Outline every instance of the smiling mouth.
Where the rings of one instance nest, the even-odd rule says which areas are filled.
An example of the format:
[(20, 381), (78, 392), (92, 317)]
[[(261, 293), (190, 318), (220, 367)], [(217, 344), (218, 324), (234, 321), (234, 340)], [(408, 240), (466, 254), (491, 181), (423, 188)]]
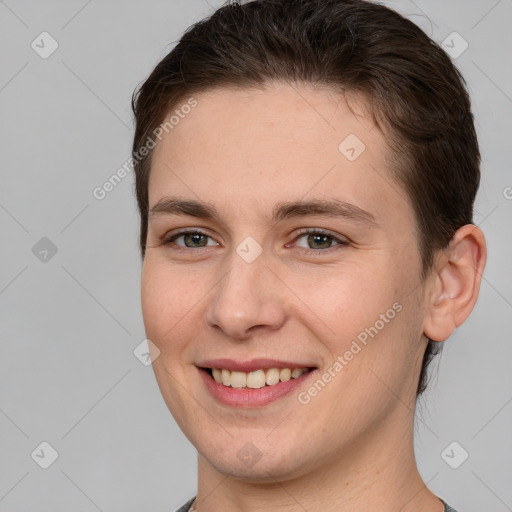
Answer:
[(221, 384), (226, 387), (242, 389), (244, 388), (257, 389), (274, 386), (282, 382), (286, 382), (298, 378), (307, 373), (316, 369), (313, 367), (305, 367), (301, 368), (277, 368), (259, 369), (251, 372), (231, 371), (227, 369), (215, 368), (199, 368), (208, 374), (216, 383)]

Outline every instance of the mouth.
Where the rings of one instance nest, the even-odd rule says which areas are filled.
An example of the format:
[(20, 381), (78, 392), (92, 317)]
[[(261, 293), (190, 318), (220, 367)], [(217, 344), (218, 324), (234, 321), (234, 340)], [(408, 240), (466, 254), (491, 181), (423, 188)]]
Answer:
[(196, 365), (204, 383), (211, 396), (219, 402), (225, 405), (247, 408), (265, 405), (289, 394), (299, 386), (316, 371), (318, 367), (300, 363), (294, 363), (260, 359), (245, 363), (241, 363), (230, 360), (218, 359)]
[(263, 368), (248, 372), (229, 370), (225, 368), (207, 368), (199, 368), (204, 371), (218, 384), (228, 387), (239, 389), (247, 388), (250, 389), (257, 389), (274, 386), (282, 382), (287, 382), (293, 379), (297, 379), (303, 375), (315, 369), (314, 367), (290, 368)]

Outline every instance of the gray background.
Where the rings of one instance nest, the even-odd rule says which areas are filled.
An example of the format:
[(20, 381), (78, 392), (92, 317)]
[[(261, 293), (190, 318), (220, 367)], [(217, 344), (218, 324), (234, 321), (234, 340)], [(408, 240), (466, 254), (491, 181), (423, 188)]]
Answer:
[[(0, 201), (1, 245), (0, 284), (0, 511), (172, 511), (196, 492), (196, 453), (175, 424), (160, 395), (150, 366), (144, 366), (132, 353), (145, 337), (139, 303), (140, 260), (137, 250), (138, 225), (131, 174), (101, 201), (93, 198), (92, 189), (101, 185), (128, 159), (133, 132), (130, 99), (133, 90), (169, 50), (186, 27), (211, 12), (220, 2), (198, 0), (136, 1), (52, 1), (0, 0), (0, 113), (1, 174)], [(470, 45), (455, 61), (469, 82), (483, 157), (483, 179), (477, 202), (476, 220), (487, 236), (489, 257), (478, 305), (469, 320), (449, 340), (435, 370), (431, 389), (418, 411), (416, 446), (419, 469), (432, 489), (463, 512), (512, 512), (512, 401), (511, 342), (512, 313), (511, 230), (512, 197), (511, 150), (512, 91), (510, 57), (512, 49), (512, 0), (450, 1), (406, 0), (387, 3), (412, 19), (439, 43), (456, 30)], [(48, 50), (51, 42), (37, 38), (42, 31), (48, 31), (60, 47), (45, 60), (30, 47), (33, 39)], [(48, 470), (38, 466), (52, 455), (40, 442), (47, 441), (59, 454)], [(456, 469), (449, 466), (461, 461), (466, 450), (470, 457)], [(461, 50), (461, 39), (455, 39), (455, 50)]]

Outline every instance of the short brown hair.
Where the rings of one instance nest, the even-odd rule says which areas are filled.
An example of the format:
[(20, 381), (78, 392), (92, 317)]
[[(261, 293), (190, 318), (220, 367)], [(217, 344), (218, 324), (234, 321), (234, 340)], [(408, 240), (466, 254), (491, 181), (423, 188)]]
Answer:
[[(422, 260), (424, 278), (431, 268), (435, 251), (447, 246), (458, 228), (472, 222), (473, 205), (480, 179), (480, 156), (470, 103), (464, 80), (446, 53), (417, 26), (390, 8), (364, 0), (254, 0), (245, 3), (229, 2), (207, 18), (189, 28), (174, 48), (156, 67), (132, 98), (136, 127), (132, 151), (136, 183), (136, 194), (141, 218), (140, 245), (143, 258), (145, 253), (148, 217), (148, 187), (152, 150), (142, 156), (140, 150), (173, 107), (190, 96), (217, 87), (258, 87), (270, 82), (299, 83), (326, 86), (336, 91), (361, 93), (367, 101), (372, 116), (385, 135), (391, 150), (393, 165), (392, 177), (404, 190), (414, 209), (418, 226), (418, 245)], [(437, 350), (435, 342), (428, 340), (416, 393), (421, 395), (427, 384), (427, 367)]]

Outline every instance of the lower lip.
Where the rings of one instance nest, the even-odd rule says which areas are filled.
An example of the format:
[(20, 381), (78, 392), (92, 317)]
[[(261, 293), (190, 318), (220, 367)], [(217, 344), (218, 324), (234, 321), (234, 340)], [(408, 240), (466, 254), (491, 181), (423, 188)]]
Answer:
[(225, 386), (216, 382), (205, 370), (199, 369), (199, 372), (208, 390), (213, 397), (222, 404), (234, 407), (247, 408), (267, 405), (272, 402), (291, 393), (299, 387), (315, 370), (307, 372), (297, 378), (270, 386), (266, 386), (257, 389), (245, 388), (233, 388)]

